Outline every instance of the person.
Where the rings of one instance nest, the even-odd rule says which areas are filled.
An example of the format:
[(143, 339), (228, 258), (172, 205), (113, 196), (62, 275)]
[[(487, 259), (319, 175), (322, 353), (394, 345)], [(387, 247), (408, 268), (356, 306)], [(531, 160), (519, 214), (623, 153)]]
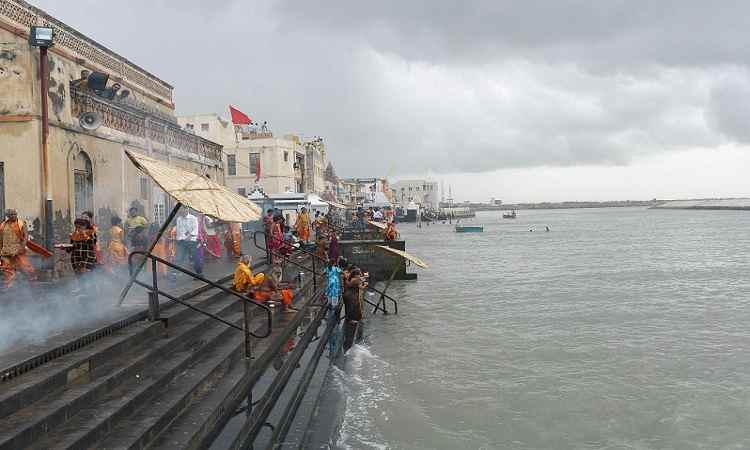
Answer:
[[(94, 216), (93, 212), (89, 211), (84, 211), (81, 215), (81, 217), (89, 222), (89, 228), (93, 230), (93, 231), (98, 237), (98, 228), (94, 221)], [(100, 245), (97, 238), (96, 249), (95, 248), (96, 256), (97, 264), (103, 264), (104, 260), (103, 255), (101, 251)]]
[(337, 233), (335, 231), (331, 231), (331, 236), (328, 247), (328, 259), (335, 261), (338, 261), (340, 255), (340, 251)]
[(145, 235), (148, 223), (146, 219), (138, 213), (138, 209), (135, 207), (131, 207), (128, 213), (128, 217), (125, 222), (127, 236), (130, 248), (135, 251), (138, 250), (142, 251), (146, 249), (147, 244)]
[[(164, 236), (156, 242), (152, 251), (152, 255), (153, 255), (167, 261), (171, 261), (174, 256), (171, 250), (172, 244), (170, 240), (170, 236), (176, 227), (172, 227), (172, 229), (168, 235), (169, 236)], [(155, 223), (150, 225), (149, 234), (151, 241), (155, 240), (159, 230), (159, 225)], [(157, 264), (157, 274), (167, 274), (167, 266), (159, 262)]]
[(361, 333), (360, 323), (363, 317), (363, 311), (361, 295), (361, 289), (363, 285), (361, 277), (361, 270), (357, 268), (352, 268), (347, 274), (343, 283), (343, 298), (346, 322), (345, 323), (344, 343), (343, 347), (345, 352), (352, 346), (357, 335)]
[(128, 250), (123, 241), (124, 231), (122, 227), (122, 220), (117, 216), (113, 216), (111, 219), (111, 227), (109, 231), (110, 236), (109, 243), (107, 247), (107, 260), (110, 270), (125, 266), (128, 262)]
[(71, 266), (76, 276), (80, 278), (94, 270), (96, 263), (96, 250), (97, 236), (95, 232), (91, 227), (89, 222), (86, 219), (81, 218), (74, 220), (74, 229), (70, 236), (70, 245), (65, 248), (67, 252), (71, 254)]
[(228, 258), (237, 258), (241, 257), (241, 229), (238, 223), (232, 222), (227, 224), (227, 229), (225, 235), (224, 243)]
[(268, 263), (271, 264), (271, 251), (270, 242), (272, 234), (274, 221), (274, 210), (269, 208), (266, 212), (266, 214), (263, 218), (263, 223), (265, 239), (265, 245)]
[(310, 237), (310, 221), (309, 216), (305, 207), (303, 207), (298, 215), (297, 220), (295, 224), (295, 228), (298, 236), (303, 243), (303, 244), (308, 242)]
[(395, 241), (398, 237), (398, 233), (393, 222), (388, 222), (386, 228), (384, 232), (385, 237), (385, 241)]
[(13, 209), (8, 209), (5, 214), (6, 218), (0, 225), (0, 260), (2, 263), (2, 269), (5, 287), (10, 289), (17, 275), (16, 271), (22, 271), (29, 281), (36, 278), (34, 269), (27, 257), (26, 252), (26, 246), (29, 238), (26, 223), (17, 217), (17, 211)]
[(280, 278), (273, 275), (265, 276), (262, 282), (252, 290), (253, 299), (260, 302), (265, 302), (276, 299), (282, 304), (282, 312), (295, 312), (298, 310), (292, 307), (293, 295), (294, 297), (292, 290), (288, 287), (280, 288)]
[(273, 262), (277, 259), (281, 249), (284, 244), (284, 239), (283, 232), (281, 228), (282, 218), (279, 216), (275, 216), (273, 219), (273, 224), (271, 229), (271, 233), (269, 239), (268, 247), (270, 251)]
[(233, 289), (241, 293), (249, 293), (251, 288), (258, 286), (265, 280), (265, 274), (259, 272), (257, 275), (253, 275), (251, 264), (251, 258), (247, 255), (242, 255), (236, 267), (234, 274)]
[(363, 231), (367, 228), (366, 227), (365, 213), (362, 207), (358, 207), (357, 209), (356, 216), (356, 225), (359, 230), (359, 231)]
[(182, 208), (176, 220), (176, 248), (175, 265), (183, 266), (189, 261), (193, 260), (197, 246), (198, 234), (198, 225), (197, 218), (189, 212), (187, 208)]
[(221, 259), (221, 244), (218, 236), (217, 225), (217, 221), (207, 216), (204, 218), (205, 234), (205, 249), (210, 256), (217, 259)]
[(328, 264), (325, 270), (326, 282), (326, 296), (330, 307), (335, 308), (338, 306), (340, 295), (341, 297), (341, 284), (342, 282), (341, 277), (342, 273), (341, 268), (337, 265), (335, 260), (331, 259)]
[(327, 253), (327, 243), (324, 235), (320, 234), (316, 239), (316, 246), (314, 254), (318, 259), (324, 262), (328, 260)]

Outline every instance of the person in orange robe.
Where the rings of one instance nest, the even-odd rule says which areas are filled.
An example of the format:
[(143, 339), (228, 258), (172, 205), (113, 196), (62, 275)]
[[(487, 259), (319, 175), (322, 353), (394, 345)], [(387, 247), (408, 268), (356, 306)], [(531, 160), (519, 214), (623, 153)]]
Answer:
[[(88, 220), (90, 228), (94, 234), (98, 236), (98, 228), (94, 221), (94, 216), (93, 212), (89, 211), (84, 211), (81, 215), (82, 218)], [(96, 253), (96, 258), (97, 264), (104, 264), (104, 256), (101, 250), (100, 245), (98, 239), (97, 239), (95, 251)]]
[(239, 258), (241, 255), (241, 229), (239, 223), (228, 223), (227, 230), (225, 234), (224, 244), (227, 251), (227, 256), (232, 257)]
[(17, 274), (18, 269), (26, 275), (27, 279), (32, 280), (36, 278), (34, 269), (27, 257), (26, 252), (26, 244), (28, 240), (28, 235), (26, 223), (17, 217), (17, 212), (12, 209), (6, 210), (6, 220), (0, 224), (0, 261), (2, 261), (2, 269), (5, 287), (8, 288), (12, 286)]
[(111, 269), (124, 267), (128, 262), (128, 250), (124, 243), (124, 231), (121, 225), (123, 221), (118, 217), (114, 215), (111, 219), (110, 238), (107, 248), (107, 260), (110, 271)]
[[(168, 261), (173, 262), (174, 252), (172, 248), (174, 244), (174, 235), (176, 232), (174, 226), (167, 236), (162, 236), (153, 248), (152, 253), (155, 256)], [(157, 274), (166, 274), (168, 267), (162, 263), (157, 263)], [(151, 240), (155, 239), (158, 232), (158, 224), (152, 224), (151, 234), (150, 238)]]
[(303, 207), (298, 215), (296, 220), (295, 227), (297, 234), (299, 238), (303, 243), (308, 243), (310, 236), (310, 221), (309, 216), (305, 207)]

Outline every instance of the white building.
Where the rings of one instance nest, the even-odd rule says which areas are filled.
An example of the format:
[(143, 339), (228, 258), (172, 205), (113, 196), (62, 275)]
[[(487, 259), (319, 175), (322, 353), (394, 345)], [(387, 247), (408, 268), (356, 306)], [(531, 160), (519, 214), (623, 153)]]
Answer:
[(432, 208), (437, 208), (440, 200), (438, 184), (437, 182), (425, 180), (401, 180), (396, 182), (391, 185), (391, 189), (394, 200), (403, 206), (413, 202), (423, 207)]
[(215, 114), (178, 117), (179, 123), (184, 129), (223, 145), (226, 186), (243, 195), (253, 191), (257, 185), (267, 194), (275, 194), (289, 192), (321, 194), (324, 190), (325, 149), (322, 139), (318, 138), (305, 142), (296, 135), (274, 136), (272, 132), (251, 127), (239, 127)]

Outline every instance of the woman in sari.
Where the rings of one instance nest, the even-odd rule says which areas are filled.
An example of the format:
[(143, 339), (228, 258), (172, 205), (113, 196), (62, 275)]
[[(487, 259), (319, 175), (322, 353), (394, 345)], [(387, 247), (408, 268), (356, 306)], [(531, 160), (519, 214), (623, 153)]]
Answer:
[(128, 250), (123, 241), (124, 237), (124, 231), (121, 225), (123, 221), (118, 217), (114, 215), (111, 219), (110, 238), (107, 248), (107, 260), (110, 270), (123, 267), (128, 263)]
[(205, 249), (210, 256), (217, 259), (221, 258), (221, 244), (218, 236), (217, 225), (216, 221), (206, 216), (204, 221), (205, 223), (205, 237), (206, 247)]
[[(173, 259), (170, 249), (170, 241), (167, 236), (162, 236), (153, 248), (152, 253), (155, 256), (171, 262)], [(150, 240), (153, 241), (156, 237), (159, 228), (158, 224), (155, 223), (150, 226)], [(157, 263), (157, 274), (167, 274), (167, 266), (162, 263)]]
[(238, 258), (241, 256), (241, 229), (239, 223), (228, 223), (226, 233), (225, 232), (224, 244), (227, 251), (227, 256), (231, 258), (231, 257)]

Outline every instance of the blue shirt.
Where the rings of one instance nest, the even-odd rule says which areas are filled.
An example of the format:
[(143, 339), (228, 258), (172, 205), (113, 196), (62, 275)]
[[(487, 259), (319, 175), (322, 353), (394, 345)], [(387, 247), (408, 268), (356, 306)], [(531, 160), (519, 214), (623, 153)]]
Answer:
[(325, 269), (327, 285), (326, 286), (326, 296), (330, 299), (333, 306), (336, 305), (341, 294), (341, 270), (338, 266), (333, 266)]

